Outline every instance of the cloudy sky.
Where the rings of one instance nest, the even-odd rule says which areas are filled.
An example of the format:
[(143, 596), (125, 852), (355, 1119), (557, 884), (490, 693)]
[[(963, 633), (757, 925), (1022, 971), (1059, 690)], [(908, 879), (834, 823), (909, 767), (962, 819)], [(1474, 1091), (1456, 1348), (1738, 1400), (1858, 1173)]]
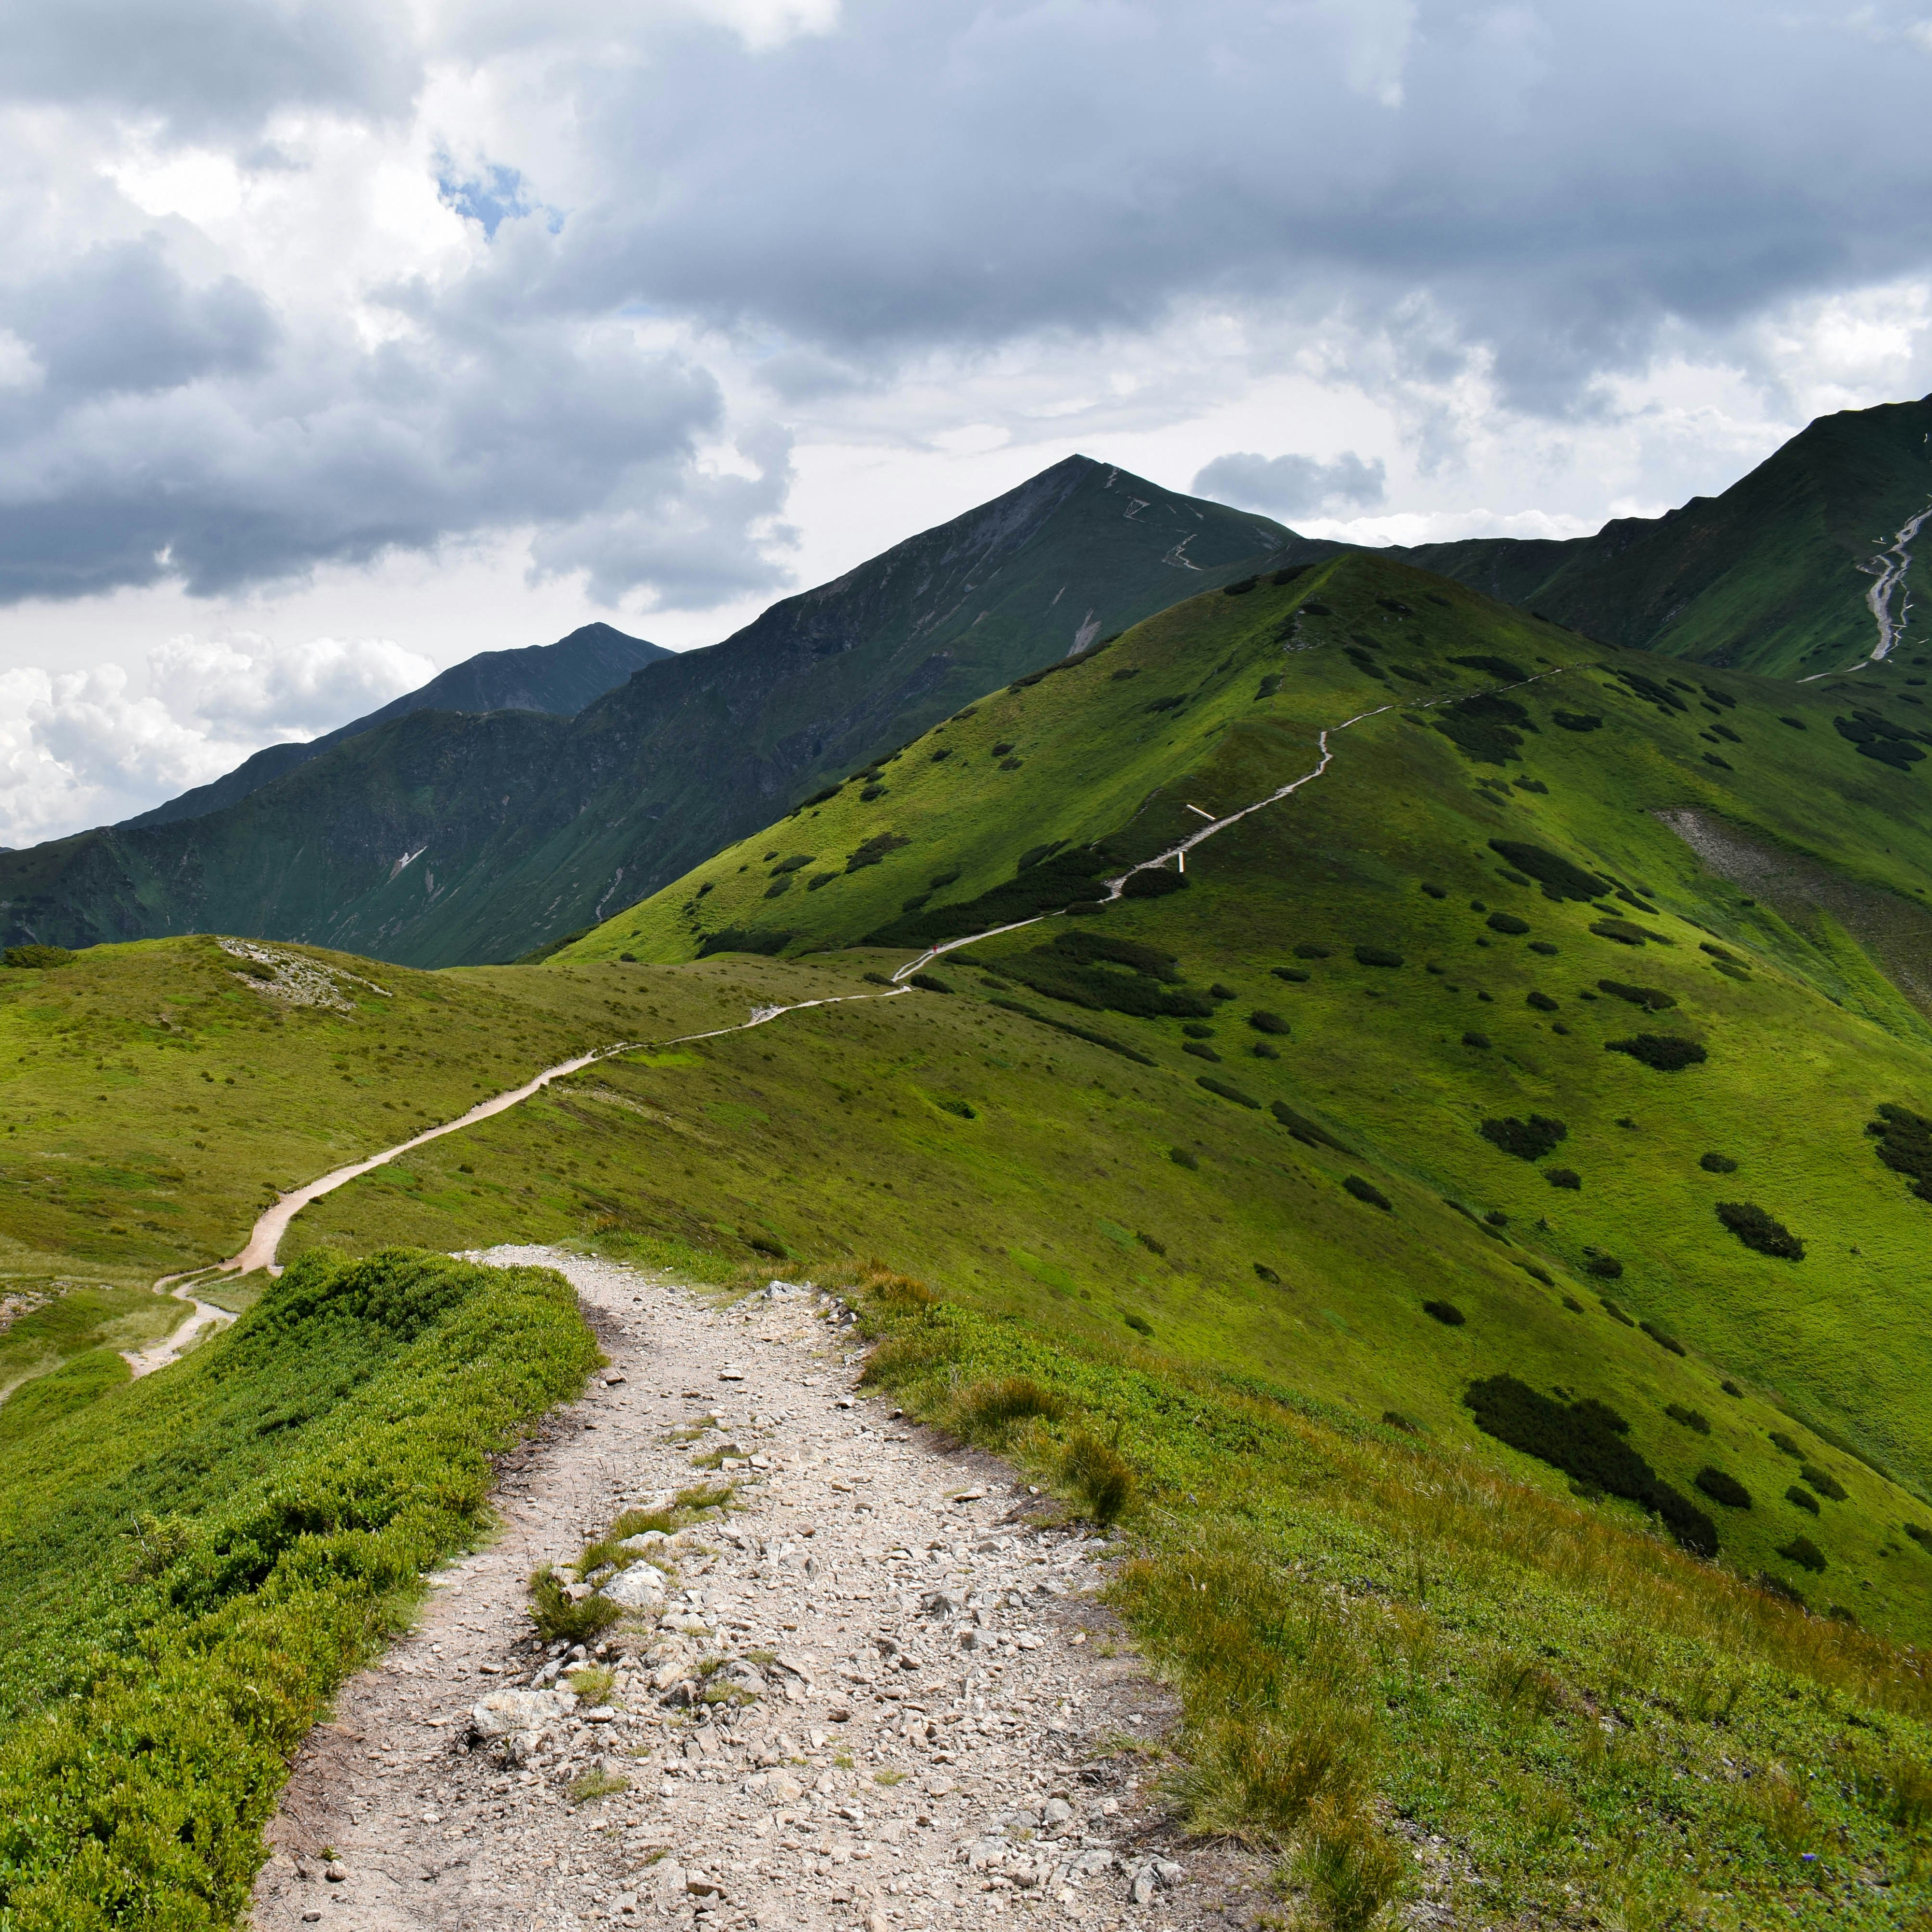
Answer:
[(121, 816), (223, 771), (264, 742), (328, 729), (476, 650), (548, 641), (593, 616), (676, 647), (715, 641), (784, 590), (819, 580), (1077, 450), (1330, 534), (1400, 542), (1479, 532), (1569, 535), (1723, 487), (1815, 414), (1932, 390), (1932, 150), (1922, 130), (1932, 65), (1932, 0), (1778, 5), (1674, 0), (0, 0), (0, 843), (24, 844)]

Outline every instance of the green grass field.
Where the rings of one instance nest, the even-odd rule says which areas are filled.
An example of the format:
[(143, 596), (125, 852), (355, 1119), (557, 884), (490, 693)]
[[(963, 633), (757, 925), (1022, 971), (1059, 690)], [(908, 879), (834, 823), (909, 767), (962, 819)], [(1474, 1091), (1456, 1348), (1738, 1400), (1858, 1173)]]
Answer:
[[(650, 1042), (339, 1190), (295, 1222), (282, 1258), (554, 1240), (677, 1268), (696, 1281), (920, 1276), (942, 1306), (875, 1304), (883, 1376), (935, 1419), (999, 1444), (1077, 1498), (1064, 1456), (1073, 1418), (1119, 1441), (1141, 1486), (1127, 1522), (1148, 1552), (1123, 1605), (1187, 1696), (1196, 1811), (1346, 1867), (1396, 1812), (1452, 1836), (1483, 1876), (1472, 1912), (1597, 1914), (1604, 1924), (1730, 1925), (1910, 1922), (1927, 1846), (1921, 1646), (1932, 1635), (1926, 1205), (1868, 1132), (1881, 1104), (1932, 1114), (1932, 1028), (1908, 970), (1932, 856), (1907, 682), (1793, 687), (1602, 648), (1387, 562), (1355, 557), (1170, 610), (1084, 658), (987, 698), (538, 967), (422, 974), (277, 948), (378, 982), (334, 1009), (278, 1003), (205, 938), (98, 950), (56, 971), (0, 973), (0, 1036), (13, 1076), (0, 1202), (10, 1285), (99, 1282), (16, 1325), (21, 1388), (0, 1410), (0, 1504), (22, 1524), (46, 1508), (4, 1445), (14, 1406), (42, 1388), (18, 1439), (100, 1442), (230, 1343), (130, 1390), (104, 1365), (146, 1278), (234, 1251), (268, 1192), (396, 1140), (590, 1046)], [(1468, 1395), (1504, 1377), (1561, 1432), (1592, 1426), (1709, 1526), (1714, 1556), (1686, 1556), (1600, 1455), (1480, 1429)], [(888, 982), (927, 940), (1099, 896), (1098, 883), (1314, 770), (1329, 731), (1326, 772), (1197, 847), (1169, 890), (970, 940), (900, 992)], [(1830, 896), (1730, 884), (1672, 828), (1685, 812), (1829, 881)], [(1283, 1710), (1318, 1693), (1354, 1772), (1293, 1797)], [(1030, 1434), (959, 1406), (962, 1382), (1031, 1376), (1060, 1406)], [(250, 1357), (266, 1388), (314, 1371), (272, 1352)], [(766, 1025), (686, 1040), (808, 1000)]]

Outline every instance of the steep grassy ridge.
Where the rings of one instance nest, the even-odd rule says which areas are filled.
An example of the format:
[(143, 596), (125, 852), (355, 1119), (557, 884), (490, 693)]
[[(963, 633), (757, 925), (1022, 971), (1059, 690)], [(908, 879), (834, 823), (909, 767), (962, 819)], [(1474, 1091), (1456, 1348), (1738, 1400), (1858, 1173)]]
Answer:
[[(1594, 536), (1564, 542), (1473, 539), (1419, 547), (1402, 553), (1409, 560), (1526, 608), (1542, 611), (1609, 643), (1659, 651), (1709, 664), (1788, 676), (1843, 667), (1868, 655), (1877, 636), (1866, 602), (1875, 558), (1908, 520), (1932, 505), (1932, 398), (1819, 418), (1744, 478), (1715, 498), (1698, 498), (1658, 519), (1615, 519)], [(1923, 591), (1923, 562), (1916, 562), (1910, 582)]]

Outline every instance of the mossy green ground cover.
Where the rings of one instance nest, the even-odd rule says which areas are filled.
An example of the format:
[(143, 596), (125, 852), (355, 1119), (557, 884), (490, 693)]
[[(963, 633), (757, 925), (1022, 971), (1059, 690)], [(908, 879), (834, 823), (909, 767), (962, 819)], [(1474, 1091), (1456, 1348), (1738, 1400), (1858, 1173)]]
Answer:
[(482, 1529), (491, 1450), (580, 1384), (596, 1352), (566, 1284), (548, 1270), (478, 1269), (438, 1256), (392, 1252), (360, 1262), (315, 1253), (288, 1271), (235, 1327), (172, 1366), (0, 1448), (0, 1924), (54, 1932), (107, 1925), (182, 1928), (230, 1923), (243, 1906), (289, 1756), (336, 1684), (406, 1616), (424, 1569)]

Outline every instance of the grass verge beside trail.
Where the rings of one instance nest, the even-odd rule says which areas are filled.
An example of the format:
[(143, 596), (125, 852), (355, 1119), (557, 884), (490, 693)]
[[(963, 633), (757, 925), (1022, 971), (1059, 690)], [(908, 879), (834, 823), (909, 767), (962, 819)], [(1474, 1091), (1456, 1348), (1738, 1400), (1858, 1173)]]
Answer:
[(298, 1260), (229, 1331), (160, 1374), (118, 1389), (0, 1452), (0, 1887), (4, 1932), (64, 1932), (106, 1926), (176, 1932), (230, 1923), (244, 1908), (290, 1757), (335, 1686), (404, 1619), (425, 1569), (478, 1533), (491, 1475), (488, 1454), (579, 1386), (597, 1355), (567, 1283), (549, 1270), (482, 1268), (436, 1256), (393, 1249), (358, 1261), (320, 1250)]
[[(1095, 1465), (1127, 1464), (1138, 1494), (1122, 1519), (1140, 1549), (1121, 1574), (1114, 1600), (1184, 1704), (1172, 1789), (1200, 1831), (1238, 1834), (1281, 1852), (1286, 1884), (1317, 1924), (1366, 1927), (1382, 1905), (1425, 1883), (1463, 1921), (1724, 1928), (1917, 1925), (1932, 1864), (1932, 1693), (1920, 1658), (1837, 1621), (1810, 1616), (1716, 1567), (1484, 1468), (1476, 1458), (1234, 1376), (1110, 1360), (952, 1306), (875, 1270), (863, 1305), (875, 1346), (866, 1374), (920, 1415), (999, 1450), (1094, 1510)], [(1100, 1514), (1121, 1507), (1119, 1469)]]

